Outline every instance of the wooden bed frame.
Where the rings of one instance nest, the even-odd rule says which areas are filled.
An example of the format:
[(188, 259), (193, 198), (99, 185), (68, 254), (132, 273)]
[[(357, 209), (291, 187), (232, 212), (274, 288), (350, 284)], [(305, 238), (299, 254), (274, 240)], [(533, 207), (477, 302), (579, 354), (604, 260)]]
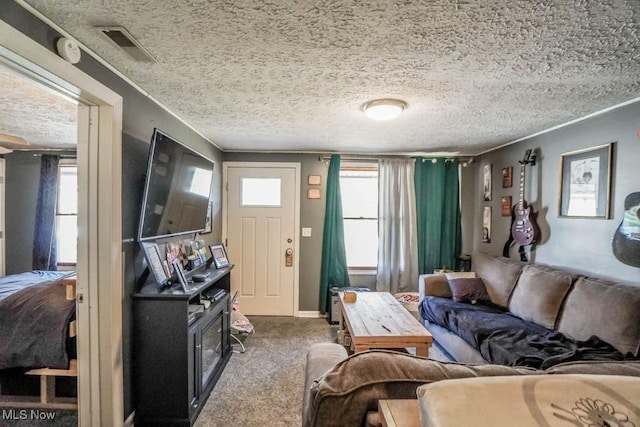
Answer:
[[(4, 395), (0, 394), (0, 407), (27, 408), (66, 409), (77, 410), (77, 398), (63, 397), (57, 397), (55, 394), (55, 381), (56, 377), (77, 377), (77, 360), (73, 358), (70, 362), (69, 369), (56, 369), (44, 368), (32, 369), (26, 372), (25, 375), (35, 375), (40, 376), (40, 396)], [(75, 275), (61, 280), (60, 284), (66, 288), (66, 300), (75, 300), (76, 296), (77, 280)], [(76, 337), (77, 333), (77, 324), (75, 319), (69, 324), (69, 337)]]

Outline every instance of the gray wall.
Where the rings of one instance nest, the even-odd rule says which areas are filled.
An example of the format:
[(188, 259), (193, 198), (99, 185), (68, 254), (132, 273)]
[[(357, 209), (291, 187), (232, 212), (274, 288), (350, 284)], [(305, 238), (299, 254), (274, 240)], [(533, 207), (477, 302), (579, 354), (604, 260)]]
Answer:
[[(202, 236), (209, 242), (220, 241), (222, 224), (221, 219), (221, 172), (222, 156), (221, 152), (180, 121), (147, 98), (84, 52), (77, 67), (116, 92), (123, 97), (123, 181), (122, 185), (123, 201), (123, 249), (124, 255), (123, 326), (124, 402), (125, 418), (134, 410), (131, 378), (132, 334), (130, 294), (135, 291), (135, 283), (141, 272), (141, 256), (138, 245), (134, 240), (139, 214), (142, 190), (150, 140), (155, 126), (215, 161), (214, 176), (214, 186), (212, 190), (212, 198), (214, 205), (212, 224), (213, 233)], [(57, 32), (22, 8), (14, 2), (3, 0), (0, 9), (0, 18), (7, 23), (50, 50), (55, 53), (55, 44), (61, 36)], [(7, 193), (7, 206), (11, 205), (12, 201)], [(31, 230), (31, 241), (34, 234)]]
[[(560, 266), (584, 273), (639, 283), (640, 269), (623, 264), (614, 257), (611, 247), (612, 238), (623, 217), (625, 196), (630, 193), (640, 191), (637, 168), (640, 163), (640, 141), (637, 133), (640, 114), (640, 103), (635, 103), (569, 126), (506, 147), (486, 154), (473, 163), (475, 177), (465, 176), (464, 186), (472, 186), (475, 190), (471, 202), (466, 192), (467, 203), (476, 206), (473, 236), (473, 249), (499, 255), (509, 235), (511, 217), (500, 217), (500, 198), (511, 194), (514, 204), (518, 198), (519, 168), (518, 162), (523, 156), (526, 149), (536, 149), (538, 154), (536, 166), (526, 168), (526, 184), (525, 199), (539, 212), (538, 219), (542, 234), (541, 241), (530, 255), (531, 261)], [(613, 157), (611, 205), (611, 219), (596, 219), (562, 218), (558, 216), (559, 206), (560, 154), (615, 141)], [(490, 203), (482, 201), (482, 165), (492, 163), (493, 199)], [(482, 206), (492, 206), (492, 243), (482, 243)], [(508, 166), (514, 166), (513, 188), (502, 188), (501, 169)]]
[(5, 208), (6, 256), (5, 254), (6, 274), (14, 274), (32, 270), (32, 259), (35, 219), (40, 172), (40, 157), (36, 157), (32, 153), (14, 152), (4, 156), (6, 169), (5, 194), (6, 203)]

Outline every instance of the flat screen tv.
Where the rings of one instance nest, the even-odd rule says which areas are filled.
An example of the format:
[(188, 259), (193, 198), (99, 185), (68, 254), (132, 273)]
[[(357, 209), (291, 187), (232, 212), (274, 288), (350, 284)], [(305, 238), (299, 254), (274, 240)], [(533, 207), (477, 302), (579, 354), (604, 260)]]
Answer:
[(205, 229), (208, 205), (213, 175), (214, 162), (157, 129), (154, 129), (149, 156), (138, 236), (139, 241), (199, 232)]

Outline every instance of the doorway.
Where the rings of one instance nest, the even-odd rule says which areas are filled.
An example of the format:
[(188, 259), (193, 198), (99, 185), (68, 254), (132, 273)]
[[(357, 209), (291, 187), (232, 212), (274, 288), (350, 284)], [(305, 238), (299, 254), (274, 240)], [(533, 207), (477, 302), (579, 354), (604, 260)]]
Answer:
[(18, 71), (26, 77), (45, 85), (74, 99), (81, 105), (78, 114), (78, 236), (77, 299), (76, 303), (78, 370), (78, 422), (80, 426), (119, 425), (123, 424), (122, 341), (122, 314), (121, 183), (122, 97), (4, 22), (0, 20), (0, 62), (5, 66)]
[(244, 314), (261, 315), (294, 316), (298, 314), (299, 239), (300, 185), (300, 163), (263, 163), (225, 162), (223, 168), (224, 179), (223, 234), (230, 262), (235, 265), (231, 275), (231, 292), (238, 291), (241, 309)]

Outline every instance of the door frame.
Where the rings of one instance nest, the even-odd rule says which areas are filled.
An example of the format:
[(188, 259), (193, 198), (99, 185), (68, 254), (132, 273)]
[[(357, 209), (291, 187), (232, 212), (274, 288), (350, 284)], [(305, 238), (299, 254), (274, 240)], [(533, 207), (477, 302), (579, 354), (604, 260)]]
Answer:
[(294, 219), (294, 231), (295, 235), (294, 242), (294, 253), (293, 296), (294, 300), (293, 311), (293, 317), (299, 317), (299, 272), (300, 250), (300, 216), (301, 164), (298, 162), (247, 162), (223, 161), (223, 189), (222, 224), (222, 241), (226, 243), (228, 235), (227, 230), (228, 198), (228, 170), (230, 167), (235, 168), (253, 168), (258, 169), (281, 168), (294, 168), (295, 172)]
[(121, 426), (124, 421), (123, 370), (122, 361), (122, 309), (123, 269), (121, 203), (122, 131), (123, 100), (121, 96), (5, 22), (0, 20), (0, 62), (43, 84), (80, 102), (78, 129), (86, 136), (87, 143), (79, 144), (77, 152), (79, 170), (78, 243), (77, 297), (78, 343), (78, 425), (83, 426)]

